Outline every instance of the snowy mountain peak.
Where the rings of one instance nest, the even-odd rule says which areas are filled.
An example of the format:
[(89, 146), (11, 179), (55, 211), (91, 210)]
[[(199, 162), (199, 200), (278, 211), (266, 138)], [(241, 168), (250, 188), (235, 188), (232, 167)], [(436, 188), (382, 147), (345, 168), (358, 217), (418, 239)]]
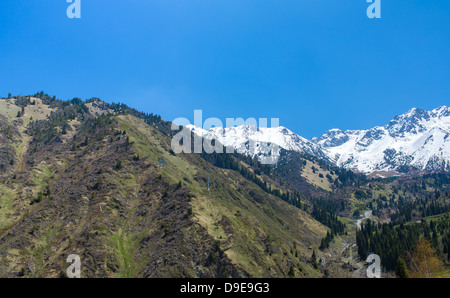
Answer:
[(325, 134), (318, 138), (313, 138), (312, 141), (317, 144), (323, 147), (334, 147), (339, 146), (348, 141), (349, 140), (349, 136), (343, 131), (339, 129), (332, 129), (328, 131)]
[[(430, 171), (450, 171), (450, 109), (446, 106), (442, 106), (430, 111), (414, 108), (403, 114), (396, 117), (384, 126), (379, 126), (366, 130), (343, 130), (336, 128), (329, 130), (321, 136), (308, 140), (298, 135), (285, 127), (258, 127), (254, 125), (244, 125), (236, 127), (217, 127), (206, 130), (191, 125), (187, 126), (193, 132), (205, 138), (216, 139), (227, 147), (232, 147), (240, 153), (258, 157), (262, 155), (260, 143), (273, 143), (284, 149), (306, 153), (330, 161), (336, 165), (366, 173), (377, 171), (407, 171), (411, 170)], [(248, 146), (250, 142), (256, 146)]]
[(338, 165), (368, 173), (375, 171), (406, 171), (412, 169), (427, 171), (450, 171), (450, 108), (443, 106), (430, 111), (414, 108), (404, 114), (397, 116), (383, 127), (375, 127), (369, 130), (349, 131), (339, 132), (338, 137), (329, 131), (319, 138), (313, 139), (315, 143), (320, 144), (329, 157)]
[[(186, 127), (203, 138), (210, 139), (216, 139), (222, 144), (227, 147), (232, 147), (239, 153), (249, 155), (253, 157), (261, 155), (260, 149), (263, 148), (262, 144), (274, 144), (284, 149), (294, 151), (306, 153), (326, 159), (327, 157), (320, 146), (298, 135), (287, 128), (282, 126), (274, 127), (259, 127), (252, 125), (245, 125), (234, 127), (218, 127), (207, 130), (191, 125), (187, 125)], [(252, 142), (253, 146), (249, 146), (249, 142)]]
[(443, 117), (449, 117), (450, 115), (450, 108), (446, 106), (441, 106), (441, 107), (434, 109), (431, 112), (434, 117), (442, 118)]

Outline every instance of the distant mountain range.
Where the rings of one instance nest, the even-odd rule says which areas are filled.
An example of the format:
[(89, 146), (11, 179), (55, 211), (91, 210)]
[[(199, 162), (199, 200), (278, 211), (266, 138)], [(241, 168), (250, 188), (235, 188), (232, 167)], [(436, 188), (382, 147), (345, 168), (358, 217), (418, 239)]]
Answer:
[[(265, 128), (246, 126), (206, 130), (190, 126), (193, 131), (209, 138), (215, 138), (245, 154), (190, 154), (174, 152), (172, 145), (177, 133), (171, 123), (157, 115), (144, 113), (122, 104), (110, 104), (95, 98), (83, 101), (77, 97), (67, 102), (41, 92), (34, 95), (0, 98), (0, 278), (45, 278), (70, 277), (72, 266), (67, 260), (70, 255), (80, 257), (82, 278), (160, 278), (331, 277), (365, 277), (364, 261), (370, 251), (380, 252), (382, 265), (393, 275), (400, 252), (414, 250), (414, 238), (432, 229), (432, 224), (449, 222), (450, 174), (422, 175), (399, 179), (379, 179), (368, 181), (367, 176), (336, 166), (341, 165), (366, 171), (381, 169), (422, 169), (433, 171), (448, 169), (448, 145), (449, 109), (444, 107), (428, 112), (416, 109), (396, 118), (386, 126), (364, 131), (331, 130), (319, 138), (308, 140), (283, 127)], [(392, 223), (400, 229), (384, 236), (390, 229), (381, 228), (378, 240), (365, 239), (367, 233), (355, 234), (356, 221), (366, 210), (372, 210), (371, 217), (380, 222)], [(275, 166), (269, 166), (250, 157), (266, 158), (263, 142), (282, 147)], [(444, 261), (448, 259), (448, 229), (440, 227), (433, 238)], [(418, 225), (410, 235), (410, 224), (429, 216), (437, 216), (431, 223)], [(398, 241), (396, 234), (407, 235), (408, 241)]]
[[(190, 125), (187, 127), (195, 133), (205, 138), (216, 139), (226, 146), (233, 146), (237, 152), (259, 158), (262, 154), (259, 150), (261, 142), (273, 143), (287, 150), (306, 153), (328, 161), (335, 165), (365, 173), (384, 172), (397, 172), (408, 173), (412, 171), (422, 171), (429, 172), (450, 170), (450, 108), (443, 106), (430, 111), (414, 108), (402, 115), (396, 117), (384, 126), (379, 126), (366, 130), (349, 130), (331, 129), (321, 136), (308, 140), (283, 127), (260, 128), (250, 125), (236, 127), (204, 129)], [(248, 145), (253, 142), (253, 146)]]

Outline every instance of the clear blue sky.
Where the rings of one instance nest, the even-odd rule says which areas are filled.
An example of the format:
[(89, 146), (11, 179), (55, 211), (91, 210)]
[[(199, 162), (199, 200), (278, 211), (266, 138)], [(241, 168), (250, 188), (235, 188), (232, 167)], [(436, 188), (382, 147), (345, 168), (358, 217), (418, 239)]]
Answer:
[(0, 8), (0, 97), (9, 93), (25, 95), (42, 90), (61, 99), (98, 97), (108, 102), (123, 102), (142, 111), (160, 114), (166, 121), (180, 117), (192, 118), (194, 109), (202, 109), (205, 117), (256, 117), (278, 117), (282, 125), (307, 138), (320, 135), (330, 128), (363, 129), (384, 124), (395, 116), (415, 107), (430, 109), (450, 103), (450, 0), (381, 0), (382, 19), (367, 19), (366, 10), (369, 5), (365, 0), (82, 0), (82, 19), (76, 20), (66, 18), (66, 0), (1, 0)]

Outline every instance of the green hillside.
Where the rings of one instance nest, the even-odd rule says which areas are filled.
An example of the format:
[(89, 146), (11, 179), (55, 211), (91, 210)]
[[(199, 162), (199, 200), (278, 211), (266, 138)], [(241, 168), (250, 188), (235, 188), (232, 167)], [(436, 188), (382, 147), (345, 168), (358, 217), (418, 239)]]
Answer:
[[(0, 185), (1, 194), (0, 225), (0, 274), (4, 277), (57, 277), (65, 275), (67, 255), (78, 254), (82, 259), (82, 277), (286, 277), (293, 266), (296, 276), (319, 277), (323, 274), (312, 267), (310, 260), (313, 249), (317, 249), (328, 229), (305, 212), (266, 192), (236, 171), (216, 167), (198, 155), (192, 154), (175, 155), (170, 149), (170, 139), (167, 128), (168, 124), (155, 115), (143, 120), (130, 112), (98, 113), (104, 111), (98, 102), (90, 102), (89, 106), (77, 100), (63, 102), (39, 93), (36, 98), (0, 99), (2, 151)], [(210, 191), (206, 184), (208, 172), (210, 176)], [(163, 168), (157, 159), (167, 160)], [(25, 114), (18, 115), (23, 105)]]
[(31, 96), (18, 96), (0, 99), (0, 277), (66, 277), (68, 268), (67, 257), (73, 254), (80, 255), (83, 277), (364, 277), (367, 265), (364, 261), (370, 252), (380, 255), (385, 277), (394, 277), (398, 259), (403, 258), (408, 266), (413, 266), (411, 259), (419, 238), (427, 240), (440, 265), (432, 275), (438, 277), (448, 277), (450, 242), (449, 218), (450, 206), (450, 175), (446, 173), (419, 173), (414, 176), (393, 177), (387, 179), (375, 178), (336, 167), (325, 161), (306, 154), (282, 150), (278, 164), (272, 166), (260, 164), (256, 159), (238, 154), (175, 154), (171, 149), (172, 131), (170, 122), (165, 121), (158, 115), (143, 113), (120, 103), (106, 103), (98, 99), (62, 101), (41, 92)]

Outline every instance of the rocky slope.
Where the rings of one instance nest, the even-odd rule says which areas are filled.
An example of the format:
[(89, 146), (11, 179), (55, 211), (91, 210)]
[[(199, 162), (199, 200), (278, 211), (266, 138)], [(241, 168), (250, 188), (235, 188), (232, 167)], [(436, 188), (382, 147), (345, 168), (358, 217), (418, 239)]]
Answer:
[[(323, 275), (310, 264), (312, 249), (317, 249), (328, 229), (312, 218), (310, 214), (285, 202), (245, 177), (238, 171), (217, 167), (197, 154), (173, 154), (170, 147), (170, 123), (163, 121), (159, 116), (142, 114), (123, 105), (111, 105), (95, 100), (84, 103), (77, 98), (67, 103), (40, 93), (33, 96), (0, 99), (0, 271), (0, 277), (58, 277), (66, 275), (68, 254), (78, 254), (82, 260), (81, 277), (284, 277), (294, 270), (296, 276), (318, 277)], [(236, 159), (236, 163), (252, 171), (251, 165)], [(262, 174), (254, 177), (270, 182), (271, 178)], [(165, 167), (157, 161), (162, 159), (166, 161)], [(272, 182), (284, 193), (285, 188)]]

